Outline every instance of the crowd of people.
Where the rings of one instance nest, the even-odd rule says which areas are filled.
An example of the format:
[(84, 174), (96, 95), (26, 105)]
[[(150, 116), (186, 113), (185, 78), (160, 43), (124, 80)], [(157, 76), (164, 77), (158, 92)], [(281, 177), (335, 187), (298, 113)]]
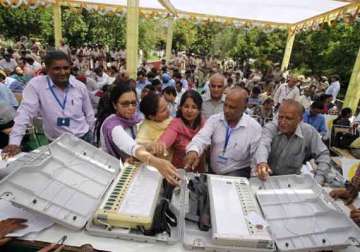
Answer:
[[(126, 52), (122, 50), (111, 50), (101, 46), (87, 46), (72, 48), (63, 43), (58, 50), (45, 50), (40, 44), (22, 39), (12, 48), (2, 48), (0, 64), (0, 132), (2, 153), (11, 156), (21, 152), (28, 128), (35, 118), (41, 117), (43, 130), (48, 140), (52, 141), (66, 131), (98, 147), (124, 162), (143, 162), (154, 167), (172, 184), (179, 184), (180, 178), (177, 169), (234, 176), (249, 177), (253, 175), (265, 180), (271, 175), (299, 174), (304, 163), (314, 158), (317, 167), (314, 171), (314, 178), (322, 185), (327, 182), (330, 171), (330, 153), (326, 144), (330, 128), (326, 125), (325, 114), (339, 114), (333, 124), (351, 127), (352, 123), (350, 119), (355, 112), (348, 108), (339, 109), (338, 97), (341, 86), (339, 76), (322, 77), (296, 75), (288, 71), (282, 72), (278, 64), (272, 64), (265, 72), (246, 64), (240, 64), (230, 59), (225, 60), (182, 54), (173, 57), (169, 63), (163, 60), (157, 65), (144, 62), (139, 66), (136, 79), (131, 79), (126, 70)], [(336, 190), (330, 194), (334, 197), (346, 198), (349, 203), (356, 197), (359, 189), (360, 168), (346, 189)], [(351, 217), (360, 225), (360, 209), (352, 210)]]

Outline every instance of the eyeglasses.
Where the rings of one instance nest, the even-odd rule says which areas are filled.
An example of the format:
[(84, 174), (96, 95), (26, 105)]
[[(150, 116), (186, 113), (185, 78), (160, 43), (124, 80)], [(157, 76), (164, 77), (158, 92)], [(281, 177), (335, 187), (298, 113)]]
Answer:
[(130, 107), (131, 104), (134, 108), (135, 107), (137, 106), (137, 101), (122, 101), (124, 102), (119, 102), (119, 103), (122, 107), (126, 108)]

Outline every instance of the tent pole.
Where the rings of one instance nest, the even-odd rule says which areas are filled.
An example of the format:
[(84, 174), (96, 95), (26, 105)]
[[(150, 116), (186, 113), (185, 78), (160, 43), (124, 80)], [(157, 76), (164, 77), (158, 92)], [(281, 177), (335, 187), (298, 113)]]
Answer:
[(137, 71), (138, 49), (138, 35), (139, 13), (139, 0), (127, 0), (127, 22), (126, 45), (126, 67), (129, 74), (130, 78), (136, 79)]
[(172, 17), (169, 21), (167, 31), (166, 49), (166, 56), (165, 58), (167, 63), (169, 62), (171, 58), (172, 46), (173, 34), (174, 24), (174, 20)]
[(347, 90), (345, 98), (343, 105), (343, 107), (350, 107), (354, 115), (356, 112), (360, 97), (360, 90), (359, 86), (360, 82), (360, 49), (359, 49), (355, 63)]
[(283, 71), (287, 70), (289, 64), (292, 51), (294, 41), (295, 37), (295, 32), (290, 32), (290, 29), (288, 33), (287, 41), (284, 54), (282, 63), (281, 68), (282, 72)]
[(62, 28), (61, 11), (61, 7), (60, 3), (56, 2), (53, 5), (52, 9), (53, 11), (53, 15), (54, 33), (55, 47), (58, 48), (60, 47), (60, 43), (62, 39)]

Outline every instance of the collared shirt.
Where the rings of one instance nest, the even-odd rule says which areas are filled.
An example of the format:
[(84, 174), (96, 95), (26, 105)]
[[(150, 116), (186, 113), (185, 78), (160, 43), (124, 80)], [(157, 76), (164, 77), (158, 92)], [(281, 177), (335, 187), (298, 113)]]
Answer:
[(313, 158), (318, 166), (316, 170), (315, 178), (320, 182), (323, 182), (325, 176), (329, 171), (330, 167), (329, 166), (330, 160), (329, 151), (322, 141), (320, 136), (316, 130), (311, 126), (303, 122), (299, 124), (293, 136), (289, 138), (278, 130), (277, 121), (272, 121), (265, 125), (263, 129), (261, 140), (255, 154), (255, 159), (257, 164), (264, 162), (269, 163), (274, 175), (299, 174), (303, 164)]
[(214, 101), (210, 96), (204, 95), (203, 98), (202, 110), (202, 114), (206, 119), (213, 115), (223, 112), (223, 108), (225, 99), (225, 96), (224, 96), (218, 101)]
[(280, 85), (278, 89), (276, 91), (274, 95), (274, 99), (275, 105), (277, 104), (281, 104), (284, 99), (293, 99), (297, 101), (299, 100), (300, 93), (298, 88), (295, 86), (292, 88), (289, 87), (287, 83), (283, 83), (285, 84)]
[(340, 85), (339, 81), (334, 81), (336, 82), (332, 82), (328, 88), (326, 89), (325, 94), (327, 94), (332, 95), (333, 99), (333, 102), (335, 102), (338, 94), (340, 90)]
[[(83, 83), (70, 76), (69, 85), (64, 91), (56, 87), (56, 85), (46, 76), (40, 76), (32, 79), (30, 81), (24, 89), (22, 102), (17, 112), (17, 115), (15, 119), (15, 124), (11, 133), (9, 143), (19, 145), (25, 133), (27, 126), (32, 124), (32, 119), (40, 114), (43, 121), (43, 128), (46, 136), (51, 140), (55, 139), (65, 132), (68, 132), (76, 136), (80, 137), (84, 135), (93, 128), (95, 121), (94, 113), (86, 87)], [(48, 79), (50, 80), (50, 84), (61, 103), (64, 101), (67, 91), (67, 100), (64, 111), (60, 106), (51, 91), (48, 84)], [(70, 118), (70, 126), (57, 126), (57, 118)]]
[(326, 135), (327, 129), (326, 131), (325, 117), (321, 114), (317, 114), (316, 116), (312, 116), (309, 111), (305, 111), (303, 117), (303, 121), (308, 124), (312, 125), (322, 136)]
[[(195, 136), (186, 148), (186, 152), (195, 151), (200, 155), (203, 153), (207, 146), (210, 146), (211, 154), (210, 158), (211, 160), (211, 167), (214, 172), (218, 174), (225, 174), (243, 168), (250, 167), (251, 162), (261, 136), (261, 126), (256, 121), (256, 120), (245, 114), (243, 114), (237, 125), (232, 130), (225, 152), (224, 151), (225, 140), (228, 126), (223, 113), (219, 113), (210, 117), (206, 122), (203, 127)], [(220, 155), (228, 159), (225, 167), (217, 162)]]

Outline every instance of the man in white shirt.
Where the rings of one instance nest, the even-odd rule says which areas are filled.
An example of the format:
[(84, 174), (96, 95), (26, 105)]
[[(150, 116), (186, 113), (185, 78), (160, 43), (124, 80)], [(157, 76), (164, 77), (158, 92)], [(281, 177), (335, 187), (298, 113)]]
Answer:
[(292, 99), (298, 101), (300, 96), (300, 92), (296, 85), (298, 82), (298, 78), (293, 75), (289, 75), (288, 82), (280, 85), (278, 89), (276, 91), (274, 95), (274, 102), (277, 107), (281, 104), (284, 99)]
[(188, 145), (186, 149), (187, 153), (185, 163), (185, 167), (190, 169), (196, 167), (200, 160), (200, 157), (208, 146), (210, 146), (210, 165), (214, 173), (233, 176), (250, 177), (250, 165), (261, 137), (261, 126), (252, 118), (244, 113), (247, 105), (248, 92), (241, 88), (237, 87), (232, 89), (226, 97), (224, 105), (223, 112), (211, 116), (206, 122), (204, 126), (192, 140)]
[(325, 94), (332, 95), (333, 99), (333, 103), (335, 102), (338, 94), (340, 90), (340, 86), (339, 77), (338, 75), (335, 75), (331, 77), (331, 82), (330, 86), (326, 89)]

